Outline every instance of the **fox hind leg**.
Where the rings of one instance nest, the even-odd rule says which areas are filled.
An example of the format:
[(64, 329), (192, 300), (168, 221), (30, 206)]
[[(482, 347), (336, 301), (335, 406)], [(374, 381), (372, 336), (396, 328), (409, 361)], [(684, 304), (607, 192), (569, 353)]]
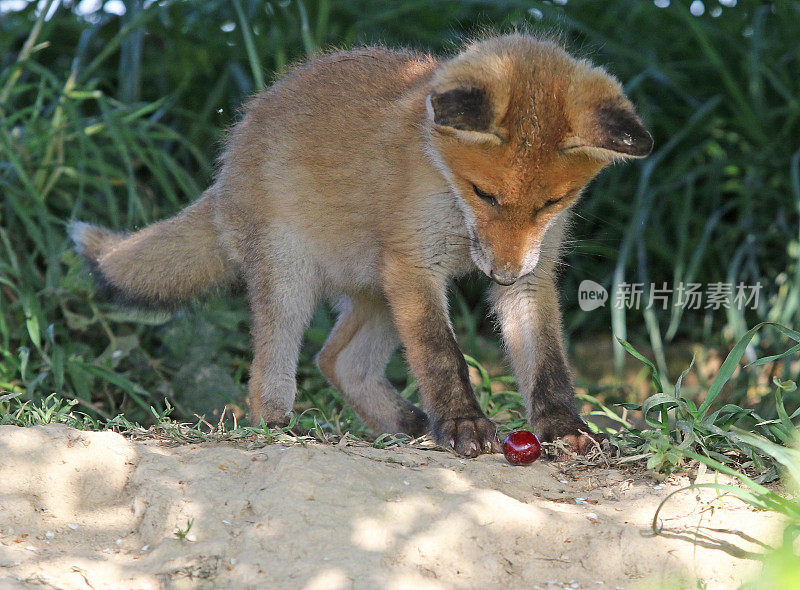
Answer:
[(249, 269), (245, 267), (253, 319), (252, 334), (254, 353), (250, 374), (249, 389), (250, 420), (253, 425), (259, 425), (262, 421), (269, 425), (287, 425), (296, 395), (296, 374), (299, 352), (305, 330), (309, 323), (315, 306), (316, 294), (311, 272), (305, 272), (296, 265), (289, 265), (277, 272), (270, 272), (264, 268)]
[(428, 422), (425, 413), (399, 394), (385, 376), (385, 368), (392, 354), (400, 344), (386, 303), (364, 298), (344, 298), (339, 318), (317, 359), (318, 366), (325, 377), (336, 387), (369, 427), (376, 433), (403, 433), (418, 437), (428, 431)]

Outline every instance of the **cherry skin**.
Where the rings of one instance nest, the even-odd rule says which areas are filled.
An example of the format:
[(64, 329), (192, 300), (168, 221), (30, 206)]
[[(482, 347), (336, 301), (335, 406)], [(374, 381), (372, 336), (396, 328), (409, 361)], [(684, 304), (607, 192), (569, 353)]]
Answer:
[(507, 461), (513, 465), (527, 465), (532, 463), (538, 459), (541, 454), (541, 445), (537, 436), (533, 433), (527, 430), (518, 430), (509, 434), (506, 438), (503, 444), (503, 453)]

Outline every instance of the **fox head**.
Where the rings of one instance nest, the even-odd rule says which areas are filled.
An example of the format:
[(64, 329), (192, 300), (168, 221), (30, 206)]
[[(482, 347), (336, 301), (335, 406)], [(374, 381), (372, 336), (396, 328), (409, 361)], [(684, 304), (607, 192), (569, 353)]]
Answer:
[(645, 157), (654, 145), (617, 80), (600, 68), (572, 57), (556, 44), (524, 35), (509, 35), (475, 43), (436, 69), (427, 100), (427, 128), (429, 132), (429, 154), (454, 191), (469, 231), (472, 256), (477, 267), (499, 284), (507, 285), (532, 272), (543, 257), (556, 254), (543, 247), (548, 230), (558, 226), (590, 180), (604, 167), (616, 159)]

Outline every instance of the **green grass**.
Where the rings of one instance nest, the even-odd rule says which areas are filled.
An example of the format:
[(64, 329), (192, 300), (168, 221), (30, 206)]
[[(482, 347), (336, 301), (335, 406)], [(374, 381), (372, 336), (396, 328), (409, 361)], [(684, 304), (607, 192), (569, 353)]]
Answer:
[(722, 364), (699, 405), (681, 393), (681, 382), (692, 369), (691, 365), (684, 371), (671, 391), (666, 390), (657, 367), (633, 348), (628, 342), (621, 341), (622, 346), (649, 368), (655, 393), (640, 404), (621, 404), (624, 408), (641, 412), (646, 424), (645, 428), (639, 429), (628, 426), (615, 433), (615, 442), (622, 452), (630, 458), (646, 458), (648, 468), (668, 473), (688, 458), (696, 460), (699, 455), (720, 464), (733, 465), (739, 469), (751, 472), (759, 482), (777, 480), (779, 463), (772, 452), (765, 453), (762, 444), (753, 444), (753, 437), (771, 444), (790, 445), (795, 441), (800, 409), (795, 410), (791, 415), (787, 412), (786, 401), (797, 388), (794, 380), (782, 381), (773, 376), (775, 418), (765, 418), (754, 410), (731, 403), (716, 403), (722, 391), (730, 383), (749, 345), (759, 332), (769, 327), (792, 340), (795, 344), (779, 354), (766, 356), (747, 364), (744, 368), (762, 366), (795, 355), (800, 348), (800, 333), (777, 324), (761, 323), (749, 330), (734, 346)]

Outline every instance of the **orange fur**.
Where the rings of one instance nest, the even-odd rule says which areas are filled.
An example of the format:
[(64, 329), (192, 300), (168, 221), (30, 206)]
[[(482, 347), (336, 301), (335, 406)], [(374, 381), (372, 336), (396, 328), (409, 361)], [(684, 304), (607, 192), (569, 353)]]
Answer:
[[(340, 301), (343, 316), (318, 361), (322, 371), (374, 428), (420, 433), (430, 426), (437, 441), (467, 456), (498, 449), (493, 428), (476, 404), (448, 317), (446, 291), (449, 279), (477, 268), (503, 285), (494, 297), (516, 368), (545, 374), (559, 391), (553, 400), (525, 390), (534, 426), (551, 407), (553, 436), (574, 435), (581, 420), (565, 409), (573, 393), (565, 371), (552, 269), (569, 210), (586, 184), (614, 158), (646, 156), (652, 143), (617, 81), (602, 70), (570, 56), (558, 44), (519, 34), (477, 41), (449, 60), (440, 61), (428, 55), (371, 48), (328, 54), (296, 68), (250, 101), (227, 143), (218, 177), (202, 199), (174, 218), (125, 237), (94, 226), (78, 225), (74, 234), (77, 245), (106, 284), (127, 299), (156, 303), (179, 302), (208, 286), (241, 276), (247, 285), (254, 317), (253, 337), (255, 353), (250, 382), (251, 421), (284, 422), (294, 400), (296, 362), (302, 335), (320, 296)], [(383, 375), (384, 365), (399, 342), (405, 346), (427, 416), (397, 396)], [(535, 342), (523, 334), (526, 329), (544, 335)], [(533, 305), (530, 289), (547, 294)], [(530, 390), (537, 381), (527, 377), (520, 384)]]

